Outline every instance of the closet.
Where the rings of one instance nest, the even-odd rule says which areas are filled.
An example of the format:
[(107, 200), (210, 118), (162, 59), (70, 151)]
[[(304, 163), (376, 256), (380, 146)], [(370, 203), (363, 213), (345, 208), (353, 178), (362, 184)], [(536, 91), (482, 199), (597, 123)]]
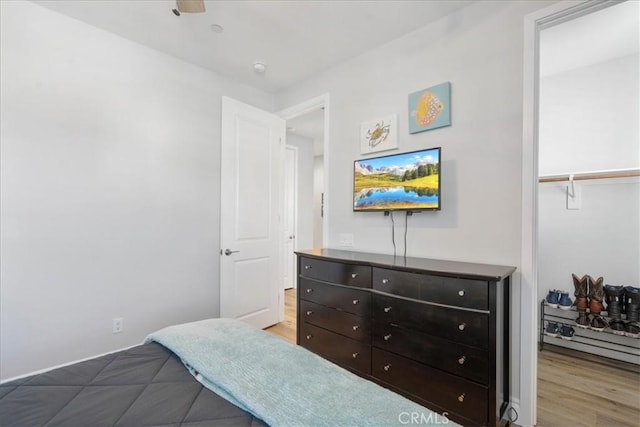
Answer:
[[(575, 306), (565, 310), (550, 307), (544, 301), (552, 290), (568, 293), (572, 303), (576, 301), (573, 275), (580, 279), (590, 275), (589, 287), (596, 289), (600, 277), (603, 285), (640, 287), (640, 205), (639, 62), (640, 3), (631, 1), (609, 4), (594, 12), (543, 29), (540, 34), (539, 114), (538, 143), (538, 301), (540, 306), (539, 339), (541, 346), (538, 389), (538, 415), (539, 425), (562, 416), (588, 424), (592, 411), (596, 420), (608, 399), (616, 410), (610, 414), (617, 423), (621, 422), (624, 403), (601, 390), (621, 389), (619, 385), (609, 386), (607, 376), (601, 374), (591, 405), (588, 389), (575, 394), (581, 402), (554, 409), (552, 396), (562, 392), (571, 395), (577, 379), (568, 373), (565, 379), (549, 380), (549, 358), (543, 352), (552, 351), (566, 354), (567, 373), (575, 360), (588, 359), (592, 369), (607, 365), (629, 370), (635, 385), (640, 368), (640, 339), (613, 333), (605, 297), (602, 317), (607, 323), (601, 332), (595, 327), (579, 328), (575, 322), (579, 316)], [(589, 322), (593, 320), (593, 313), (586, 311)], [(636, 385), (629, 393), (638, 393)], [(560, 331), (553, 337), (556, 325)]]

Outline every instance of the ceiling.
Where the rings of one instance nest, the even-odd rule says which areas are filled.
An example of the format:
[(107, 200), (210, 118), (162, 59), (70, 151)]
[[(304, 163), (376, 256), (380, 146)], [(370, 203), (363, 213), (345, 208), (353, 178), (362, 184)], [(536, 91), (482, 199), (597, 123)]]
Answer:
[(632, 0), (617, 4), (589, 14), (543, 30), (540, 34), (540, 76), (544, 77), (638, 53), (640, 52), (640, 2)]
[[(37, 4), (213, 71), (227, 78), (273, 93), (295, 84), (334, 65), (415, 30), (473, 3), (473, 1), (435, 0), (412, 1), (404, 0), (335, 1), (317, 0), (205, 1), (206, 12), (202, 14), (183, 13), (179, 18), (171, 12), (176, 5), (174, 0), (34, 0)], [(265, 74), (256, 74), (253, 70), (254, 61), (263, 61), (267, 66)], [(220, 34), (211, 30), (214, 23), (224, 28)]]

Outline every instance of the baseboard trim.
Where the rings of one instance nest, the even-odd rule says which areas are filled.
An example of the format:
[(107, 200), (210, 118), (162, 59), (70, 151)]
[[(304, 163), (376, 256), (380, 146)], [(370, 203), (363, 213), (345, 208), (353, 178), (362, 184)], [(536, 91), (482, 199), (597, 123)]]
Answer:
[(136, 347), (141, 344), (136, 344), (130, 346), (114, 350), (80, 359), (73, 361), (61, 364), (20, 375), (6, 379), (0, 381), (0, 385), (13, 381), (43, 373), (56, 369), (67, 366), (82, 362), (99, 357)]

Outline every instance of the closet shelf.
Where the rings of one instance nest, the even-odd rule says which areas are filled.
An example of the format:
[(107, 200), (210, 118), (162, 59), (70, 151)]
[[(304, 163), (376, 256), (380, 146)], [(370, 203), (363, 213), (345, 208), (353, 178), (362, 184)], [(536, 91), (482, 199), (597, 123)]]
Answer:
[[(541, 351), (545, 343), (568, 348), (633, 364), (640, 365), (640, 339), (613, 334), (610, 330), (598, 331), (587, 329), (578, 328), (574, 322), (578, 314), (574, 306), (569, 310), (564, 310), (547, 306), (543, 299), (540, 304), (539, 347)], [(575, 333), (571, 340), (565, 340), (558, 337), (552, 337), (544, 334), (546, 322), (555, 322), (559, 324), (565, 324), (574, 327)], [(604, 311), (600, 314), (609, 322), (608, 312)], [(623, 319), (627, 317), (623, 315)]]
[(640, 169), (620, 169), (616, 170), (610, 170), (586, 172), (578, 172), (574, 174), (565, 174), (555, 175), (539, 176), (539, 183), (570, 181), (604, 179), (621, 178), (640, 177)]

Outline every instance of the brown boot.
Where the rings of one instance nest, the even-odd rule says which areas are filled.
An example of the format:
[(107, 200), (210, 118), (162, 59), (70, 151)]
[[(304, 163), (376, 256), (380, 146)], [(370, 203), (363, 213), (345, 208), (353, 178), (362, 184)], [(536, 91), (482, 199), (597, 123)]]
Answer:
[(572, 274), (573, 281), (575, 290), (574, 295), (576, 297), (575, 304), (578, 311), (586, 311), (588, 304), (587, 296), (588, 294), (588, 285), (589, 277), (590, 276), (586, 275), (581, 278), (574, 274)]
[(603, 277), (599, 277), (598, 279), (594, 279), (588, 275), (590, 284), (589, 295), (589, 307), (591, 315), (599, 315), (604, 309), (603, 301), (604, 297)]
[(574, 274), (572, 275), (575, 291), (574, 295), (576, 298), (575, 303), (579, 316), (576, 320), (576, 325), (581, 328), (589, 328), (589, 320), (586, 311), (589, 305), (587, 297), (588, 293), (588, 286), (589, 276), (586, 275), (581, 278)]
[(589, 276), (590, 287), (589, 292), (589, 307), (592, 318), (590, 322), (590, 329), (597, 331), (602, 331), (606, 327), (606, 323), (600, 314), (604, 309), (603, 301), (605, 294), (604, 292), (603, 277), (599, 277), (597, 280)]

